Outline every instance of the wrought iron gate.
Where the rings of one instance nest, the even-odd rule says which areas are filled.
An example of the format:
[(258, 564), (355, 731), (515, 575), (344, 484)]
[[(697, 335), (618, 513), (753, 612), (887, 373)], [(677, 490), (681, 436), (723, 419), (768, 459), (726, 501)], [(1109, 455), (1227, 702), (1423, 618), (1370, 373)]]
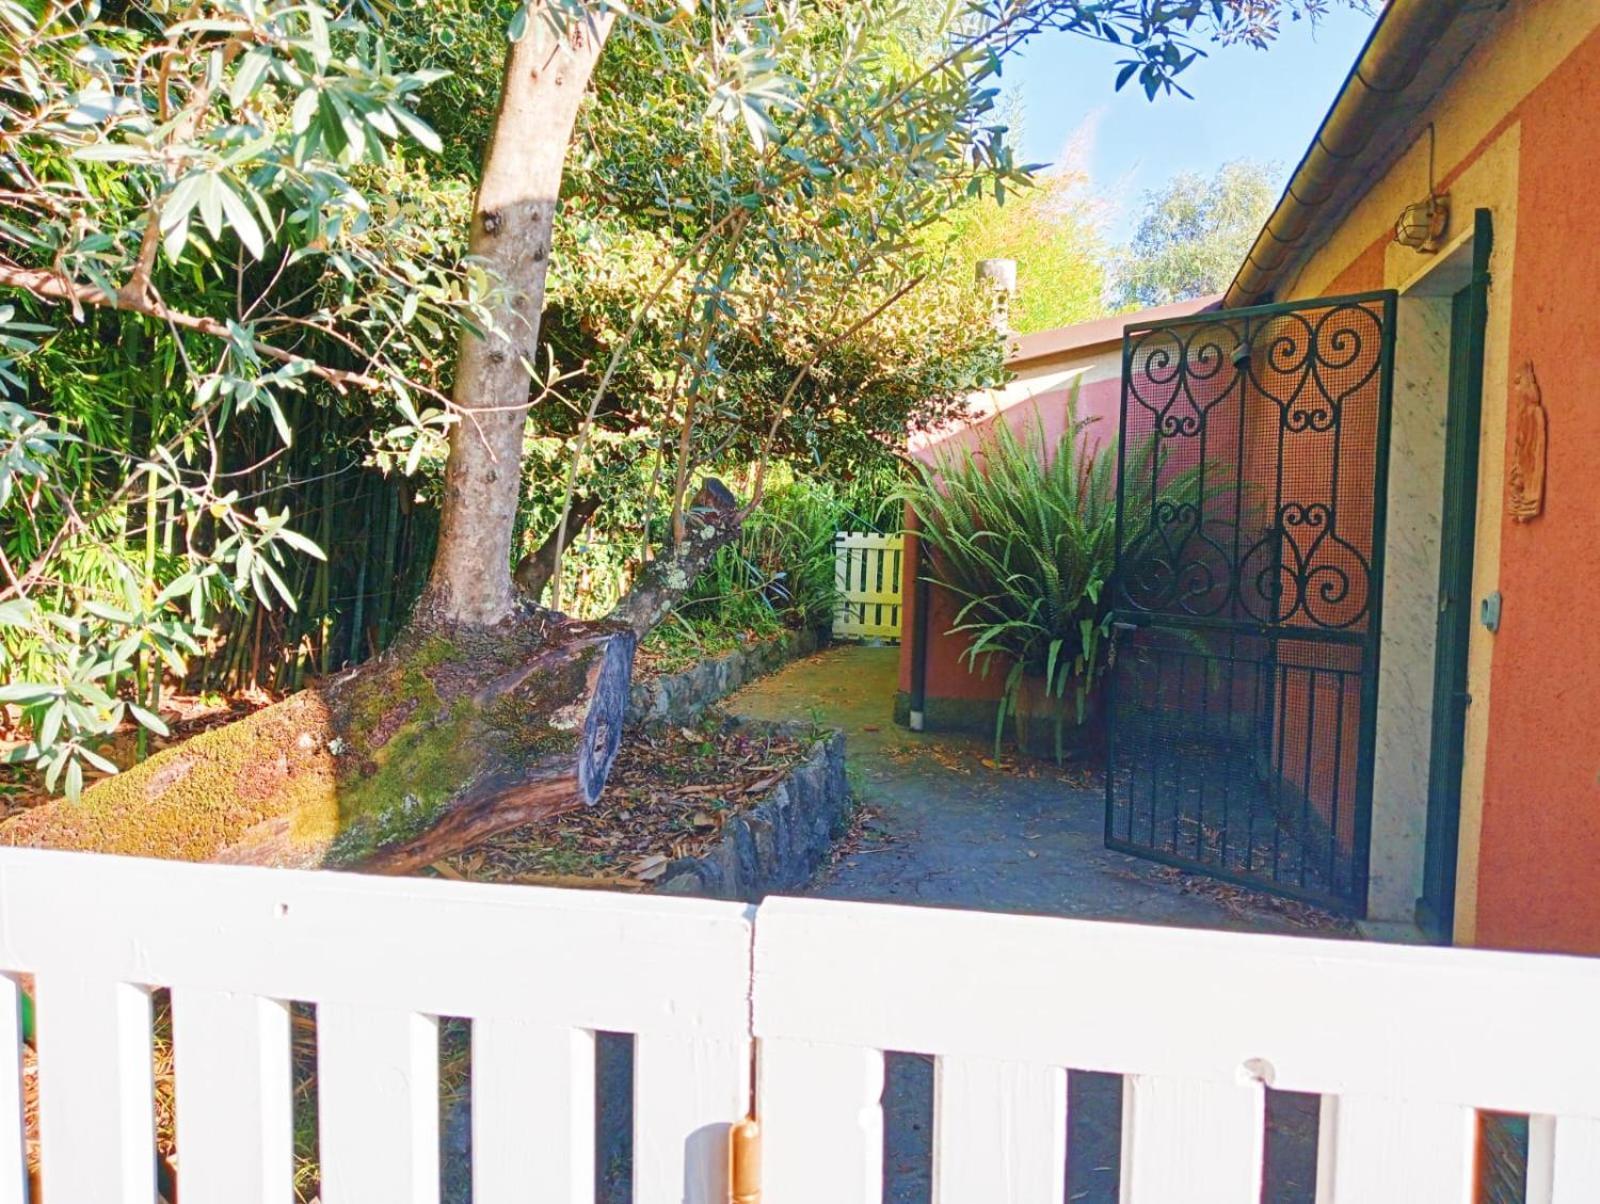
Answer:
[(1106, 842), (1114, 848), (1361, 915), (1366, 898), (1395, 298), (1388, 292), (1213, 313), (1128, 327), (1124, 344), (1114, 616), (1118, 637), (1110, 675)]

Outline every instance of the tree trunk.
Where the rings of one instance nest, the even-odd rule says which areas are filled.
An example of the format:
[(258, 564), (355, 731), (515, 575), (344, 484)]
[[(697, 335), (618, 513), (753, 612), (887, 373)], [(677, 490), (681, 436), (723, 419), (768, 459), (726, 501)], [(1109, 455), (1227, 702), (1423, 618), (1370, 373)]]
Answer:
[(719, 480), (708, 478), (692, 502), (685, 523), (685, 538), (668, 553), (645, 565), (631, 588), (608, 616), (608, 621), (625, 625), (641, 639), (665, 617), (672, 607), (710, 563), (718, 550), (738, 536), (743, 520), (735, 498)]
[[(633, 589), (604, 623), (576, 623), (515, 592), (509, 565), (530, 381), (561, 169), (578, 104), (610, 25), (609, 16), (559, 39), (538, 27), (510, 50), (501, 108), (474, 216), (471, 251), (495, 267), (509, 290), (494, 333), (462, 337), (454, 396), (462, 419), (453, 429), (439, 542), (427, 590), (393, 648), (353, 671), (321, 682), (238, 723), (205, 732), (89, 789), (80, 802), (41, 806), (0, 827), (0, 843), (266, 865), (411, 871), (499, 832), (596, 802), (622, 735), (635, 643), (661, 619), (741, 525), (740, 509), (722, 484), (710, 480), (694, 500), (680, 544), (645, 567)], [(554, 568), (554, 537), (518, 574), (541, 588)], [(585, 500), (568, 520), (576, 530), (595, 508)]]
[(491, 631), (468, 627), (409, 633), (380, 658), (240, 721), (207, 731), (91, 788), (78, 804), (61, 801), (33, 809), (0, 828), (0, 843), (161, 857), (310, 868), (322, 866), (407, 872), (504, 830), (592, 804), (598, 799), (621, 737), (636, 637), (619, 625), (574, 623), (547, 613)]
[(429, 621), (490, 626), (510, 618), (515, 597), (511, 575), (511, 541), (518, 498), (523, 436), (544, 296), (553, 223), (567, 150), (578, 108), (613, 20), (609, 15), (575, 23), (566, 38), (558, 38), (535, 17), (527, 34), (510, 48), (499, 111), (473, 215), (469, 251), (500, 277), (508, 294), (495, 316), (496, 329), (481, 337), (465, 331), (461, 337), (453, 396), (459, 419), (451, 433), (438, 547), (418, 616)]

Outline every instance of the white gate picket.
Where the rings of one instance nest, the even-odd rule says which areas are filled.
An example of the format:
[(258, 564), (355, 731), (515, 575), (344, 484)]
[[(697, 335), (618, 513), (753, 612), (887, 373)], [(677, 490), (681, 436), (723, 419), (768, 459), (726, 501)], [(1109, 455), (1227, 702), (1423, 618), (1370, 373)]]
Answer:
[(1527, 1204), (1592, 1204), (1600, 1199), (1600, 1118), (1533, 1116), (1530, 1122)]
[(1319, 1204), (1473, 1204), (1477, 1118), (1475, 1110), (1457, 1105), (1397, 1100), (1352, 1094), (1325, 1098), (1319, 1142)]
[(879, 1204), (883, 1197), (883, 1115), (881, 1103), (885, 1079), (884, 1057), (878, 1050), (778, 1038), (761, 1040), (759, 1058), (760, 1115), (763, 1138), (764, 1204)]
[(17, 981), (10, 975), (0, 974), (0, 1204), (25, 1204), (27, 1197), (26, 1145), (24, 1135), (24, 1111), (22, 1087), (23, 1061), (21, 994)]
[(1122, 1188), (1125, 1199), (1143, 1204), (1233, 1204), (1261, 1199), (1265, 1100), (1260, 1085), (1135, 1075), (1126, 1079), (1123, 1124)]
[(323, 1204), (367, 1204), (378, 1199), (390, 1204), (437, 1204), (440, 1188), (438, 1021), (412, 1012), (325, 1004), (317, 1012), (317, 1056), (319, 1147)]
[[(39, 974), (35, 985), (41, 1148), (51, 1204), (151, 1204), (155, 1195), (155, 1135), (150, 998), (143, 988), (106, 978), (55, 971)], [(20, 918), (6, 909), (8, 925)]]
[(748, 1110), (750, 1095), (750, 1057), (747, 1042), (689, 1038), (649, 1032), (636, 1038), (634, 1049), (634, 1204), (680, 1204), (684, 1201), (725, 1202), (729, 1195), (727, 1152), (730, 1129)]
[(293, 1128), (290, 1012), (282, 1002), (203, 988), (179, 988), (172, 992), (178, 1143), (183, 1150), (183, 1204), (279, 1204), (293, 1197)]
[(935, 1067), (933, 1170), (934, 1204), (1056, 1204), (1064, 1198), (1065, 1184), (1067, 1079), (1061, 1068), (950, 1056), (938, 1057)]
[(595, 1193), (595, 1035), (588, 1030), (495, 1017), (475, 1019), (472, 1029), (473, 1204), (528, 1204), (530, 1184), (539, 1184), (538, 1204), (593, 1204)]

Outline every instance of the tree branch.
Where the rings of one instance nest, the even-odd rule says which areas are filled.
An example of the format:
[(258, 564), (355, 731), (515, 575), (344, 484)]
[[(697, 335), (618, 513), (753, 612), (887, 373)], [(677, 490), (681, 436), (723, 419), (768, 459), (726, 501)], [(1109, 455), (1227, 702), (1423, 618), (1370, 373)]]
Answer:
[(701, 575), (720, 548), (739, 536), (744, 517), (732, 493), (719, 481), (708, 477), (693, 501), (689, 516), (687, 537), (675, 545), (671, 553), (647, 564), (606, 620), (628, 625), (640, 639), (658, 624)]
[[(189, 330), (223, 340), (231, 340), (227, 324), (214, 318), (179, 311), (150, 296), (135, 297), (127, 288), (120, 294), (109, 294), (98, 288), (78, 284), (45, 270), (0, 265), (0, 287), (19, 288), (44, 301), (69, 304), (78, 316), (84, 306), (135, 312)], [(378, 391), (384, 383), (373, 376), (326, 366), (269, 344), (252, 341), (252, 348), (262, 356), (285, 363), (311, 363), (310, 372), (327, 381), (342, 393), (349, 386)]]
[(581, 532), (599, 509), (602, 502), (598, 494), (589, 494), (577, 499), (563, 511), (555, 527), (538, 549), (520, 559), (513, 573), (513, 579), (519, 588), (534, 602), (538, 602), (546, 586), (558, 568), (561, 553), (567, 542)]

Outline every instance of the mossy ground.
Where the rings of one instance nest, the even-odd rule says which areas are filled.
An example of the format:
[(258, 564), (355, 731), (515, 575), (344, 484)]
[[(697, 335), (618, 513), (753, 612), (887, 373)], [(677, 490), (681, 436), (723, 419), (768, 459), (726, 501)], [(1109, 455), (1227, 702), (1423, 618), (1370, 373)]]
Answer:
[(533, 623), (515, 623), (491, 632), (409, 632), (381, 657), (343, 677), (332, 679), (232, 724), (209, 730), (91, 788), (79, 803), (56, 802), (24, 812), (0, 827), (0, 842), (188, 860), (234, 859), (298, 866), (358, 863), (378, 850), (421, 833), (473, 783), (572, 748), (581, 735), (584, 679), (600, 646), (584, 647), (573, 657), (550, 656), (548, 670), (518, 673), (541, 659), (546, 631)]

